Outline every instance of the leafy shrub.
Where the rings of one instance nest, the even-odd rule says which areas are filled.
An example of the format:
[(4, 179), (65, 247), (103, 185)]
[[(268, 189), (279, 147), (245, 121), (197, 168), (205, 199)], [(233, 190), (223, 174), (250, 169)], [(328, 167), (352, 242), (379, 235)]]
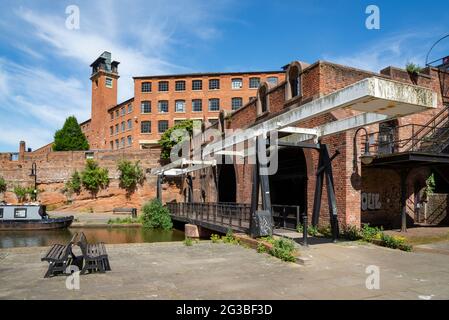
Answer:
[(224, 236), (222, 238), (223, 243), (234, 244), (239, 244), (239, 240), (237, 240), (234, 236), (232, 229), (228, 229), (227, 234)]
[(330, 225), (326, 225), (325, 227), (320, 227), (318, 228), (318, 232), (323, 236), (327, 238), (333, 237), (332, 236), (332, 230)]
[(81, 175), (81, 179), (83, 187), (91, 193), (95, 197), (100, 190), (101, 189), (106, 189), (109, 184), (109, 173), (107, 169), (99, 167), (97, 163), (91, 159), (87, 159), (86, 166), (84, 170)]
[[(308, 235), (311, 236), (317, 236), (319, 234), (318, 227), (316, 227), (312, 225), (308, 225), (307, 230)], [(304, 227), (302, 224), (298, 224), (297, 229), (296, 227), (297, 232), (301, 234), (303, 233)]]
[(411, 62), (408, 62), (406, 65), (406, 71), (410, 73), (416, 75), (422, 71), (422, 68), (418, 65)]
[(380, 229), (376, 227), (370, 227), (369, 224), (364, 224), (362, 227), (361, 231), (360, 229), (361, 238), (365, 241), (371, 242), (372, 240), (379, 239), (382, 233), (382, 229)]
[(265, 245), (263, 243), (259, 243), (257, 247), (257, 252), (260, 253), (267, 253), (267, 249)]
[(179, 123), (165, 131), (158, 142), (161, 147), (161, 159), (170, 159), (171, 149), (177, 144), (182, 142), (186, 139), (193, 134), (193, 120), (188, 119)]
[(153, 229), (157, 229), (170, 230), (174, 227), (170, 215), (169, 210), (165, 207), (162, 204), (158, 199), (155, 199), (145, 204), (142, 209), (143, 213), (141, 217), (141, 220), (144, 228)]
[(75, 171), (72, 175), (70, 179), (65, 183), (65, 187), (64, 191), (70, 194), (77, 193), (75, 194), (79, 194), (81, 192), (82, 186), (81, 175), (77, 172), (79, 171)]
[(134, 163), (127, 160), (123, 160), (118, 163), (117, 169), (120, 173), (119, 180), (119, 186), (127, 191), (128, 195), (135, 191), (138, 185), (142, 185), (145, 177), (144, 173), (142, 169), (139, 164), (139, 160)]
[(186, 237), (184, 241), (184, 244), (187, 246), (192, 246), (194, 242), (193, 241), (191, 238), (187, 237)]
[(391, 236), (384, 233), (382, 233), (381, 236), (381, 245), (387, 247), (394, 249), (399, 249), (405, 251), (411, 251), (412, 247), (405, 242), (405, 238), (396, 236)]
[(18, 201), (20, 202), (24, 202), (28, 200), (28, 197), (30, 193), (30, 188), (28, 188), (20, 186), (15, 186), (13, 190), (13, 191), (16, 196)]
[(274, 236), (266, 236), (268, 237), (263, 237), (259, 239), (261, 240), (268, 243), (273, 244), (274, 244), (275, 240), (273, 237)]
[(0, 176), (0, 194), (6, 192), (7, 188), (7, 184), (3, 177)]
[(295, 256), (293, 256), (293, 253), (295, 249), (294, 244), (292, 240), (286, 239), (280, 238), (282, 239), (275, 240), (273, 246), (273, 248), (268, 252), (272, 255), (284, 261), (291, 262), (295, 262), (296, 260)]
[(341, 235), (344, 238), (351, 241), (354, 241), (362, 239), (362, 236), (360, 230), (356, 226), (350, 225), (345, 225), (345, 226)]
[(212, 234), (210, 238), (213, 244), (214, 243), (219, 243), (221, 240), (220, 236), (216, 234)]
[(54, 138), (53, 151), (75, 151), (88, 150), (89, 146), (88, 142), (78, 123), (77, 119), (73, 116), (67, 118), (62, 129), (55, 132)]

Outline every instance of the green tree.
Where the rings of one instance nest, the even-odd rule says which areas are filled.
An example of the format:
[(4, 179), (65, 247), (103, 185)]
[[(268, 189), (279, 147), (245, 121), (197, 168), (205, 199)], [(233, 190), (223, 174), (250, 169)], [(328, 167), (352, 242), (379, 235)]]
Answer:
[(3, 177), (1, 175), (0, 178), (0, 194), (6, 192), (7, 190), (7, 184)]
[(70, 179), (65, 184), (65, 191), (71, 194), (75, 193), (78, 194), (81, 192), (82, 186), (81, 176), (78, 171), (75, 171), (72, 175)]
[(87, 140), (79, 125), (77, 119), (73, 116), (69, 116), (66, 120), (62, 129), (55, 132), (54, 138), (53, 151), (74, 151), (87, 150), (89, 149), (89, 145)]
[[(170, 159), (170, 153), (173, 147), (177, 144), (184, 141), (193, 134), (193, 120), (189, 119), (179, 123), (165, 131), (158, 142), (161, 147), (161, 159)], [(182, 134), (187, 131), (188, 135)]]
[(81, 179), (83, 187), (91, 193), (94, 198), (101, 189), (106, 189), (109, 184), (109, 173), (107, 169), (99, 167), (97, 163), (91, 159), (86, 160), (86, 166), (84, 170), (81, 174)]
[(141, 217), (141, 220), (144, 228), (151, 229), (157, 229), (170, 230), (174, 227), (170, 217), (169, 210), (165, 207), (162, 204), (158, 199), (155, 199), (145, 204), (142, 209), (143, 213)]
[(138, 160), (134, 163), (127, 160), (123, 160), (118, 163), (117, 167), (120, 174), (119, 181), (119, 186), (127, 191), (128, 196), (136, 190), (138, 185), (142, 185), (145, 177), (142, 168), (141, 168)]

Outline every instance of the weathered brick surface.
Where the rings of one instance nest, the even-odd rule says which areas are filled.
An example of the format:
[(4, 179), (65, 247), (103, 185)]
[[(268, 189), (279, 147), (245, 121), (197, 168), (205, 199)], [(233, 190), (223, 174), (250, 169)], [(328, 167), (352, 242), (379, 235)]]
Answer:
[[(354, 168), (354, 151), (353, 140), (355, 129), (341, 134), (323, 138), (321, 142), (328, 146), (331, 155), (338, 150), (341, 154), (332, 162), (339, 219), (341, 225), (359, 225), (363, 222), (378, 223), (395, 226), (400, 222), (399, 189), (399, 179), (396, 173), (386, 170), (362, 169), (359, 158)], [(406, 71), (394, 68), (383, 69), (380, 74), (320, 61), (305, 69), (302, 75), (302, 96), (285, 101), (285, 82), (269, 91), (269, 113), (257, 116), (257, 102), (255, 101), (233, 114), (232, 118), (228, 122), (228, 127), (234, 129), (245, 128), (274, 116), (285, 111), (291, 105), (298, 102), (302, 104), (345, 87), (368, 77), (377, 76), (430, 88), (439, 94), (440, 86), (437, 72), (428, 69), (414, 80)], [(307, 211), (310, 219), (312, 213), (319, 153), (314, 150), (304, 150), (307, 164)], [(252, 165), (243, 164), (235, 164), (237, 180), (237, 202), (249, 203), (251, 198), (252, 176)], [(407, 193), (410, 218), (413, 218), (413, 204), (416, 185), (422, 185), (429, 175), (429, 170), (425, 168), (419, 168), (412, 171), (407, 182)], [(332, 121), (349, 117), (358, 113), (350, 110), (338, 110), (306, 121), (296, 126), (310, 128)], [(438, 102), (438, 109), (398, 119), (398, 125), (411, 124), (424, 124), (442, 109), (442, 100), (440, 95)], [(383, 208), (370, 212), (361, 210), (362, 193), (379, 193)], [(326, 186), (324, 186), (321, 207), (320, 224), (324, 225), (329, 223), (329, 213)], [(411, 136), (411, 130), (407, 127), (402, 129), (398, 133), (402, 140)], [(358, 156), (362, 150), (364, 136), (360, 134), (357, 138)], [(379, 131), (379, 125), (367, 126), (367, 130), (371, 133)], [(195, 183), (200, 183), (201, 177), (195, 174)]]
[[(40, 191), (39, 199), (43, 204), (60, 207), (60, 210), (75, 211), (88, 211), (105, 212), (110, 211), (115, 207), (131, 206), (140, 208), (144, 202), (156, 198), (156, 177), (146, 173), (144, 183), (128, 198), (125, 191), (119, 187), (117, 164), (119, 160), (126, 159), (132, 161), (139, 161), (144, 170), (161, 166), (160, 151), (154, 148), (153, 150), (99, 151), (94, 152), (93, 156), (100, 166), (109, 169), (110, 185), (106, 190), (102, 190), (94, 200), (89, 193), (84, 191), (79, 195), (73, 195), (70, 199), (62, 191), (66, 182), (75, 170), (80, 172), (84, 169), (86, 158), (86, 152), (52, 152), (44, 154), (40, 153), (25, 153), (24, 159), (20, 161), (11, 161), (4, 153), (0, 159), (0, 176), (3, 176), (8, 183), (8, 189), (12, 190), (16, 185), (33, 186), (34, 178), (29, 176), (33, 162), (37, 163), (38, 187)], [(179, 180), (167, 181), (163, 184), (163, 198), (164, 202), (176, 200), (181, 200)], [(17, 200), (13, 192), (9, 191), (3, 196), (7, 202), (16, 204)]]

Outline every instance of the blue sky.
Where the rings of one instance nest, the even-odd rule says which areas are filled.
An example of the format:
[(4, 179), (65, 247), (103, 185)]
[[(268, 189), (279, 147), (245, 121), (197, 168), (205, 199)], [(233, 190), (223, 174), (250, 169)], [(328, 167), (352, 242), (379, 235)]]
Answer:
[[(300, 60), (312, 63), (320, 59), (376, 71), (390, 65), (403, 67), (409, 60), (423, 65), (425, 56), (432, 43), (449, 31), (449, 14), (446, 1), (393, 1), (335, 0), (331, 1), (305, 0), (184, 0), (74, 1), (39, 1), (1, 0), (0, 21), (0, 152), (17, 150), (19, 140), (26, 140), (29, 147), (37, 148), (51, 141), (55, 130), (62, 125), (66, 117), (73, 114), (81, 121), (88, 119), (90, 112), (90, 76), (89, 64), (105, 50), (111, 51), (114, 59), (120, 61), (119, 97), (124, 100), (132, 96), (132, 76), (183, 72), (263, 70), (277, 69), (293, 60)], [(365, 28), (366, 8), (370, 3), (380, 7), (380, 30), (369, 30)], [(68, 5), (77, 5), (80, 9), (80, 30), (70, 30), (65, 27), (66, 14), (65, 10)], [(449, 39), (437, 46), (431, 57), (438, 58), (449, 53)]]

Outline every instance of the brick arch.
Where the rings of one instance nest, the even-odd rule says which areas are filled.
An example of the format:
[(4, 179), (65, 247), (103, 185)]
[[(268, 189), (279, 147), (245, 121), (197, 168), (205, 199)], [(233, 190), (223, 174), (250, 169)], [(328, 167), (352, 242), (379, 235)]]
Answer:
[[(303, 70), (309, 66), (307, 63), (299, 61), (295, 61), (291, 63), (290, 64), (286, 71), (285, 98), (286, 102), (287, 101), (297, 96), (301, 96), (302, 86), (302, 76)], [(294, 86), (294, 81), (299, 81), (299, 85), (298, 83), (295, 84), (299, 86), (298, 93), (299, 94), (294, 95), (293, 84)]]

